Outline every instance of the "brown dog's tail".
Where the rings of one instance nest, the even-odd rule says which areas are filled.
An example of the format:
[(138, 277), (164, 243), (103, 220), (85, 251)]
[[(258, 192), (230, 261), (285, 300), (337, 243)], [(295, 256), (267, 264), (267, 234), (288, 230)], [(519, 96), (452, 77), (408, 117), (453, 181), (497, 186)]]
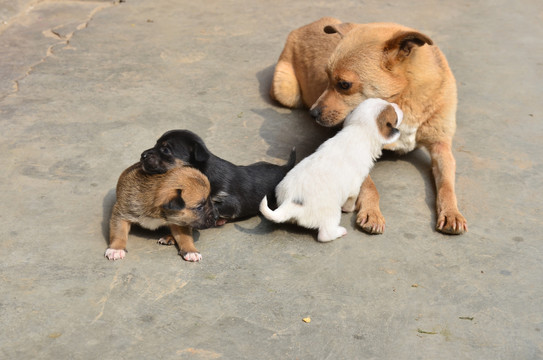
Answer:
[(292, 64), (288, 62), (279, 60), (276, 66), (270, 90), (270, 97), (288, 108), (299, 108), (303, 107), (300, 87)]

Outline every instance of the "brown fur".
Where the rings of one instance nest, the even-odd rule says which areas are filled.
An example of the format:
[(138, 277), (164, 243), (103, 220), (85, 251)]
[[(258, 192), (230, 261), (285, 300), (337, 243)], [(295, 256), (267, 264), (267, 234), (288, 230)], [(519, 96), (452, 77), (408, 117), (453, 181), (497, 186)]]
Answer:
[(397, 127), (398, 117), (396, 112), (394, 108), (390, 105), (388, 105), (380, 112), (376, 120), (379, 130), (381, 134), (384, 138), (390, 138), (394, 132), (398, 133), (396, 127)]
[[(432, 168), (437, 188), (436, 208), (437, 212), (437, 230), (447, 233), (458, 234), (467, 231), (467, 222), (457, 209), (454, 181), (455, 164), (451, 149), (453, 136), (456, 128), (456, 115), (457, 97), (455, 80), (445, 57), (429, 37), (415, 30), (398, 24), (388, 23), (355, 24), (344, 23), (334, 18), (323, 18), (290, 33), (277, 65), (270, 92), (273, 99), (288, 107), (303, 106), (309, 107), (317, 122), (324, 126), (334, 126), (342, 123), (348, 114), (365, 99), (375, 97), (397, 103), (405, 114), (401, 127), (402, 134), (398, 142), (385, 146), (386, 149), (405, 152), (420, 146), (427, 148), (432, 159)], [(379, 208), (379, 196), (372, 180), (368, 177), (362, 186), (357, 203), (359, 210), (357, 222), (363, 229), (371, 233), (382, 233), (385, 223)]]
[(208, 179), (198, 170), (188, 167), (175, 168), (164, 174), (148, 175), (141, 169), (141, 163), (136, 163), (123, 172), (118, 181), (116, 193), (117, 198), (112, 213), (110, 221), (110, 249), (125, 250), (129, 231), (132, 223), (138, 223), (144, 227), (153, 229), (159, 226), (168, 225), (177, 244), (181, 255), (198, 252), (194, 245), (192, 235), (192, 227), (201, 228), (213, 226), (216, 218), (209, 196), (210, 192), (210, 185)]

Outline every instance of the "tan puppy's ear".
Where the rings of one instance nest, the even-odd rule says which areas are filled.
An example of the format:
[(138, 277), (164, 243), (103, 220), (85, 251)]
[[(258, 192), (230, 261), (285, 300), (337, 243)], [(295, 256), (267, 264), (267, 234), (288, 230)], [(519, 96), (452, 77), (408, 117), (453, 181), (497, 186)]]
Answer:
[(426, 44), (433, 45), (433, 41), (429, 38), (421, 33), (414, 31), (399, 31), (391, 37), (385, 44), (384, 50), (387, 61), (386, 67), (389, 68), (397, 63), (402, 61), (407, 58), (415, 47), (420, 47)]
[(176, 189), (177, 194), (167, 202), (162, 205), (163, 208), (167, 210), (174, 210), (178, 211), (183, 209), (187, 206), (186, 205), (181, 195), (182, 194), (182, 190), (180, 189)]
[(328, 34), (333, 34), (335, 33), (339, 34), (342, 39), (355, 25), (356, 24), (348, 23), (342, 23), (338, 24), (328, 25), (324, 27), (324, 32)]

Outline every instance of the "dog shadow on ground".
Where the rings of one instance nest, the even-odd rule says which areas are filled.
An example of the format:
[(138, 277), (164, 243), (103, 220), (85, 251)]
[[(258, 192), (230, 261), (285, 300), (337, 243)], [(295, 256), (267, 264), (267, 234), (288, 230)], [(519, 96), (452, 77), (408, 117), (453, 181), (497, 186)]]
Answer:
[(290, 109), (283, 107), (278, 103), (271, 99), (269, 92), (275, 66), (274, 64), (258, 72), (256, 77), (259, 82), (259, 92), (262, 98), (273, 107), (264, 109), (253, 109), (252, 111), (261, 117), (264, 121), (260, 129), (260, 137), (265, 140), (269, 147), (267, 154), (272, 157), (279, 158), (285, 158), (285, 154), (289, 154), (291, 148), (296, 147), (297, 162), (314, 152), (319, 145), (337, 132), (338, 128), (329, 128), (323, 127), (317, 124), (310, 115), (307, 109)]
[[(109, 246), (109, 223), (112, 212), (112, 210), (116, 200), (116, 193), (115, 189), (111, 189), (105, 196), (103, 200), (103, 206), (102, 233), (106, 246)], [(146, 229), (135, 224), (132, 224), (129, 236), (136, 236), (142, 238), (156, 241), (162, 237), (170, 235), (170, 231), (167, 227), (163, 227), (153, 230)], [(200, 232), (193, 229), (193, 236), (195, 244), (199, 240)], [(179, 248), (176, 243), (175, 246), (179, 252)], [(130, 240), (129, 238), (127, 247), (129, 245)]]
[(311, 234), (315, 241), (317, 241), (317, 231), (314, 229), (307, 229), (296, 224), (288, 223), (275, 223), (266, 219), (264, 216), (259, 214), (258, 217), (260, 221), (257, 225), (251, 228), (244, 225), (238, 224), (234, 224), (235, 229), (243, 233), (253, 235), (266, 235), (271, 234), (277, 231), (284, 231), (290, 234), (298, 236), (304, 235)]
[[(431, 166), (431, 159), (427, 151), (419, 148), (414, 150), (407, 154), (401, 155), (391, 151), (383, 151), (383, 156), (377, 161), (382, 162), (406, 162), (415, 167), (424, 183), (425, 198), (425, 202), (431, 214), (431, 219), (428, 219), (428, 226), (433, 230), (435, 230), (435, 225), (437, 218), (435, 207), (437, 192)], [(387, 190), (377, 183), (375, 184), (380, 192), (384, 192)], [(356, 221), (356, 215), (354, 219)]]

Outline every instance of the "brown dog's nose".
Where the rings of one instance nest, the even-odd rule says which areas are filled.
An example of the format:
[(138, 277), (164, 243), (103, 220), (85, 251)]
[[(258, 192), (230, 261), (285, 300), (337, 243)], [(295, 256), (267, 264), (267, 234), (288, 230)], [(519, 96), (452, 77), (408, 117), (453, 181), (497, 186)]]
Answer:
[(320, 107), (316, 107), (310, 110), (310, 114), (313, 118), (318, 119), (319, 119), (322, 113), (322, 111)]

